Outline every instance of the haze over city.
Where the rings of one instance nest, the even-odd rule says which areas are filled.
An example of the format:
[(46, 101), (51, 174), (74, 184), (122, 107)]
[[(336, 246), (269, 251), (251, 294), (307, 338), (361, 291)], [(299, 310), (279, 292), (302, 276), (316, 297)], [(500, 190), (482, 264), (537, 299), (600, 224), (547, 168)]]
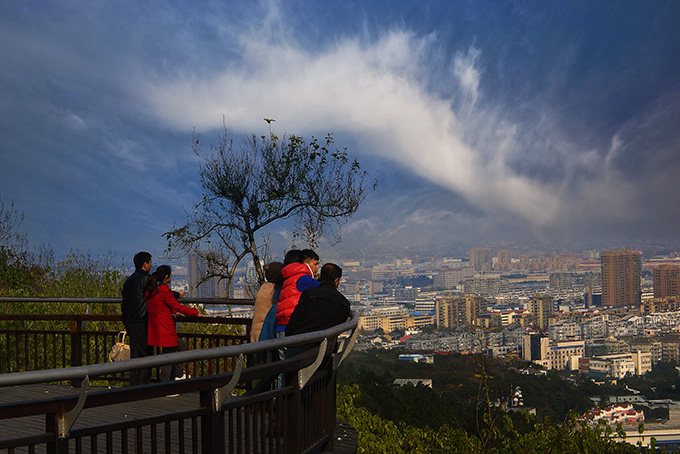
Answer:
[[(666, 244), (678, 250), (680, 138), (680, 3), (670, 1), (576, 2), (310, 2), (96, 2), (68, 1), (51, 3), (7, 2), (0, 5), (0, 156), (0, 198), (26, 214), (22, 226), (33, 244), (49, 243), (58, 255), (73, 249), (131, 257), (137, 250), (164, 251), (162, 234), (181, 222), (200, 198), (199, 161), (190, 148), (194, 128), (205, 143), (216, 143), (224, 121), (235, 141), (268, 133), (267, 117), (276, 133), (322, 137), (332, 131), (338, 147), (345, 147), (380, 184), (343, 229), (343, 241), (335, 250), (451, 249), (500, 244), (575, 244), (602, 249)], [(290, 246), (290, 229), (282, 223), (269, 232), (275, 251)]]

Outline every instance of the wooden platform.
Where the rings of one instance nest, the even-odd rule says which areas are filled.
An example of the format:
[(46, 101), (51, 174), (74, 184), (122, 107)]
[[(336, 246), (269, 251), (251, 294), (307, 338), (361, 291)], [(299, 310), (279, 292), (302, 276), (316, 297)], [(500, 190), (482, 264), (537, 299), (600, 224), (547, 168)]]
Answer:
[(324, 453), (345, 454), (355, 454), (358, 446), (358, 435), (356, 429), (344, 421), (337, 418), (333, 436), (334, 438), (334, 447), (333, 451), (324, 451)]
[[(198, 393), (190, 393), (171, 397), (158, 398), (91, 409), (85, 409), (80, 415), (72, 428), (75, 429), (122, 421), (140, 419), (156, 415), (160, 412), (169, 412), (198, 408)], [(39, 384), (0, 388), (0, 404), (45, 399), (79, 394), (79, 390), (65, 385), (49, 385)], [(34, 416), (9, 420), (0, 420), (0, 440), (7, 438), (6, 435), (11, 434), (13, 438), (32, 435), (45, 431), (45, 422), (43, 416)], [(90, 387), (89, 391), (93, 392), (102, 390), (107, 388)]]
[[(180, 412), (199, 408), (199, 399), (198, 392), (177, 395), (83, 410), (73, 426), (73, 430), (113, 423), (138, 420), (164, 413)], [(47, 399), (79, 394), (79, 390), (65, 385), (49, 385), (41, 384), (0, 388), (0, 404)], [(0, 441), (9, 439), (32, 436), (45, 432), (45, 423), (44, 416), (33, 416), (13, 419), (0, 419)], [(352, 454), (356, 452), (358, 439), (356, 430), (344, 421), (338, 420), (334, 432), (334, 450), (324, 452), (340, 454)], [(89, 392), (99, 391), (107, 388), (90, 387)], [(163, 446), (164, 440), (160, 439), (158, 445)]]

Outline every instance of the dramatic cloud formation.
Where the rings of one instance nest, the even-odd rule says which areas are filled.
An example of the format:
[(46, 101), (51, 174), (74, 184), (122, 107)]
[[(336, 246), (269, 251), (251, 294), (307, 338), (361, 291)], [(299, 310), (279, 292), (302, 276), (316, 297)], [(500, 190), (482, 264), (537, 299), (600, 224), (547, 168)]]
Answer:
[[(456, 56), (453, 81), (463, 98), (459, 113), (451, 105), (451, 100), (434, 97), (425, 90), (421, 70), (428, 42), (401, 31), (386, 34), (373, 43), (363, 44), (354, 39), (342, 40), (326, 50), (307, 52), (278, 38), (267, 42), (258, 41), (259, 35), (244, 39), (242, 58), (237, 66), (205, 80), (186, 80), (147, 87), (146, 92), (155, 114), (175, 127), (186, 128), (193, 123), (202, 128), (217, 128), (223, 115), (227, 125), (240, 130), (257, 129), (259, 120), (265, 115), (282, 120), (288, 130), (307, 132), (337, 130), (360, 137), (366, 149), (397, 161), (436, 183), (462, 194), (472, 201), (490, 209), (506, 209), (541, 224), (553, 222), (557, 203), (552, 188), (513, 172), (501, 158), (512, 139), (505, 130), (495, 130), (496, 140), (487, 139), (488, 156), (479, 157), (484, 151), (476, 150), (463, 140), (466, 134), (475, 139), (479, 132), (473, 129), (489, 129), (479, 123), (492, 119), (488, 112), (482, 116), (476, 109), (480, 71), (474, 65), (480, 51), (471, 48), (466, 56)], [(267, 49), (267, 58), (263, 58), (262, 49)]]
[(415, 5), (396, 3), (387, 11), (363, 2), (270, 2), (242, 6), (201, 3), (190, 6), (128, 3), (113, 5), (72, 2), (38, 12), (29, 5), (0, 6), (1, 87), (0, 112), (7, 121), (0, 125), (1, 198), (15, 201), (27, 214), (26, 226), (36, 239), (66, 247), (102, 249), (101, 242), (126, 253), (149, 244), (162, 249), (160, 234), (181, 220), (201, 194), (197, 181), (198, 163), (188, 144), (194, 127), (207, 141), (217, 137), (223, 121), (236, 138), (267, 130), (262, 118), (276, 118), (276, 132), (318, 136), (333, 132), (340, 146), (348, 145), (381, 184), (344, 231), (352, 244), (452, 245), (502, 241), (528, 241), (665, 239), (673, 235), (680, 215), (675, 203), (680, 165), (680, 61), (680, 37), (671, 27), (680, 19), (680, 7), (670, 1), (651, 5), (638, 2), (546, 5), (539, 2), (524, 6), (492, 3)]

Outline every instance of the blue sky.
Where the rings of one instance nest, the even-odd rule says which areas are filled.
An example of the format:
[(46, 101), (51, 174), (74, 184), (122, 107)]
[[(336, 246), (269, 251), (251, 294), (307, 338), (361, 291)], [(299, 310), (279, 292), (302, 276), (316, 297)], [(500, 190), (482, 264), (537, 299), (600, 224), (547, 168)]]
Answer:
[[(680, 3), (673, 1), (569, 2), (426, 1), (100, 2), (66, 0), (58, 2), (1, 2), (0, 7), (0, 197), (25, 213), (24, 227), (33, 243), (49, 243), (59, 255), (72, 249), (104, 254), (108, 249), (126, 258), (141, 248), (160, 254), (165, 246), (161, 234), (182, 221), (201, 196), (197, 159), (190, 147), (194, 127), (204, 141), (216, 143), (223, 119), (235, 139), (268, 131), (263, 117), (276, 119), (275, 132), (321, 137), (330, 131), (380, 184), (346, 226), (340, 249), (431, 248), (443, 250), (497, 244), (581, 243), (608, 247), (670, 241), (678, 245), (680, 139)], [(285, 249), (290, 233), (283, 223), (269, 231), (273, 243)]]

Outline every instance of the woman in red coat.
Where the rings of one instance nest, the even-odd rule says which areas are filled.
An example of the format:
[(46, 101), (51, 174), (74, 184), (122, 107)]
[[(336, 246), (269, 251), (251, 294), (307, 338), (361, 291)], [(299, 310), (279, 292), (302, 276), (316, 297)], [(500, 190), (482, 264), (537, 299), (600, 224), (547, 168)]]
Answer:
[[(190, 316), (200, 316), (199, 312), (194, 308), (182, 305), (176, 299), (168, 284), (171, 280), (171, 267), (166, 265), (161, 265), (151, 276), (149, 280), (146, 295), (147, 300), (148, 324), (147, 345), (155, 347), (162, 347), (162, 353), (172, 353), (178, 351), (178, 338), (173, 314), (178, 313)], [(161, 381), (170, 381), (173, 365), (161, 367)]]

